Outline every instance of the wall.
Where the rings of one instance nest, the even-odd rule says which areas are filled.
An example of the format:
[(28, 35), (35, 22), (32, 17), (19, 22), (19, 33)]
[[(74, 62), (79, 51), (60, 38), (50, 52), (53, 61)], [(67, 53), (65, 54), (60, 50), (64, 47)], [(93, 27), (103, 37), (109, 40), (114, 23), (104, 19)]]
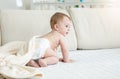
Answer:
[[(0, 0), (0, 9), (24, 9), (28, 10), (31, 9), (31, 4), (32, 0), (20, 0), (23, 1), (23, 6), (22, 7), (18, 7), (16, 3), (16, 0)], [(120, 0), (83, 0), (83, 2), (120, 2)], [(44, 1), (55, 2), (59, 0), (41, 0)], [(64, 0), (65, 2), (68, 1), (80, 1), (78, 0)]]
[(16, 0), (0, 0), (0, 9), (17, 9), (16, 2)]
[(16, 3), (16, 0), (0, 0), (0, 9), (24, 9), (23, 5), (22, 7), (18, 7)]

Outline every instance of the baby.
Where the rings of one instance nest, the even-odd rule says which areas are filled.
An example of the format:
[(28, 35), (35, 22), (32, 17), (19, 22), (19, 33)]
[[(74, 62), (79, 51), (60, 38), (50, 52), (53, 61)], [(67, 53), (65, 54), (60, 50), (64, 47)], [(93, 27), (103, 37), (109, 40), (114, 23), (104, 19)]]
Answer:
[[(70, 17), (63, 13), (58, 12), (54, 14), (51, 18), (50, 22), (52, 31), (45, 35), (40, 37), (41, 36), (36, 36), (32, 38), (34, 39), (33, 44), (35, 46), (31, 47), (34, 49), (33, 52), (34, 54), (32, 58), (27, 64), (28, 66), (37, 67), (45, 67), (49, 65), (55, 64), (59, 62), (59, 60), (68, 63), (66, 62), (70, 62), (74, 61), (70, 59), (69, 58), (68, 50), (67, 41), (65, 37), (69, 32), (70, 31), (71, 21)], [(60, 46), (63, 58), (58, 59), (60, 58), (57, 55), (56, 51), (58, 46)]]

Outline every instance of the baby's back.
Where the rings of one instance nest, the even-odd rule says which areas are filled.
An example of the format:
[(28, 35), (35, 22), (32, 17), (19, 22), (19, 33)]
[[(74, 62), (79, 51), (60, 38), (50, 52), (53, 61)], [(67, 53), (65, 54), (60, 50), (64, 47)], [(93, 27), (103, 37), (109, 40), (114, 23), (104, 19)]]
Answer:
[(51, 31), (51, 32), (41, 37), (48, 39), (50, 43), (51, 48), (54, 50), (59, 46), (60, 37), (61, 37), (60, 33), (59, 33), (55, 31)]

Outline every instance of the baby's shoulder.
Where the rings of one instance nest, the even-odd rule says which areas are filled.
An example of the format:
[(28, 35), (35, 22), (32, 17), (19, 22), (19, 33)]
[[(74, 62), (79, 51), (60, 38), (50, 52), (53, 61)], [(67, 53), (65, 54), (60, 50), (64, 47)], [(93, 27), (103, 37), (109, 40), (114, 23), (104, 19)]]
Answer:
[(63, 36), (63, 35), (56, 31), (55, 30), (54, 35), (61, 37)]

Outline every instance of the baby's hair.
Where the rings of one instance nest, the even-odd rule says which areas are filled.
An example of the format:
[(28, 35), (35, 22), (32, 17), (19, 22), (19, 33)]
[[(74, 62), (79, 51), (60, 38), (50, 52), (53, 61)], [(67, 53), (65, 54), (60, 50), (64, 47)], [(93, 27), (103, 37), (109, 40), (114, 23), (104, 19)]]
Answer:
[(63, 17), (68, 17), (71, 21), (71, 18), (67, 15), (63, 13), (59, 12), (57, 12), (51, 17), (50, 22), (51, 28), (53, 29), (55, 24), (63, 19)]

